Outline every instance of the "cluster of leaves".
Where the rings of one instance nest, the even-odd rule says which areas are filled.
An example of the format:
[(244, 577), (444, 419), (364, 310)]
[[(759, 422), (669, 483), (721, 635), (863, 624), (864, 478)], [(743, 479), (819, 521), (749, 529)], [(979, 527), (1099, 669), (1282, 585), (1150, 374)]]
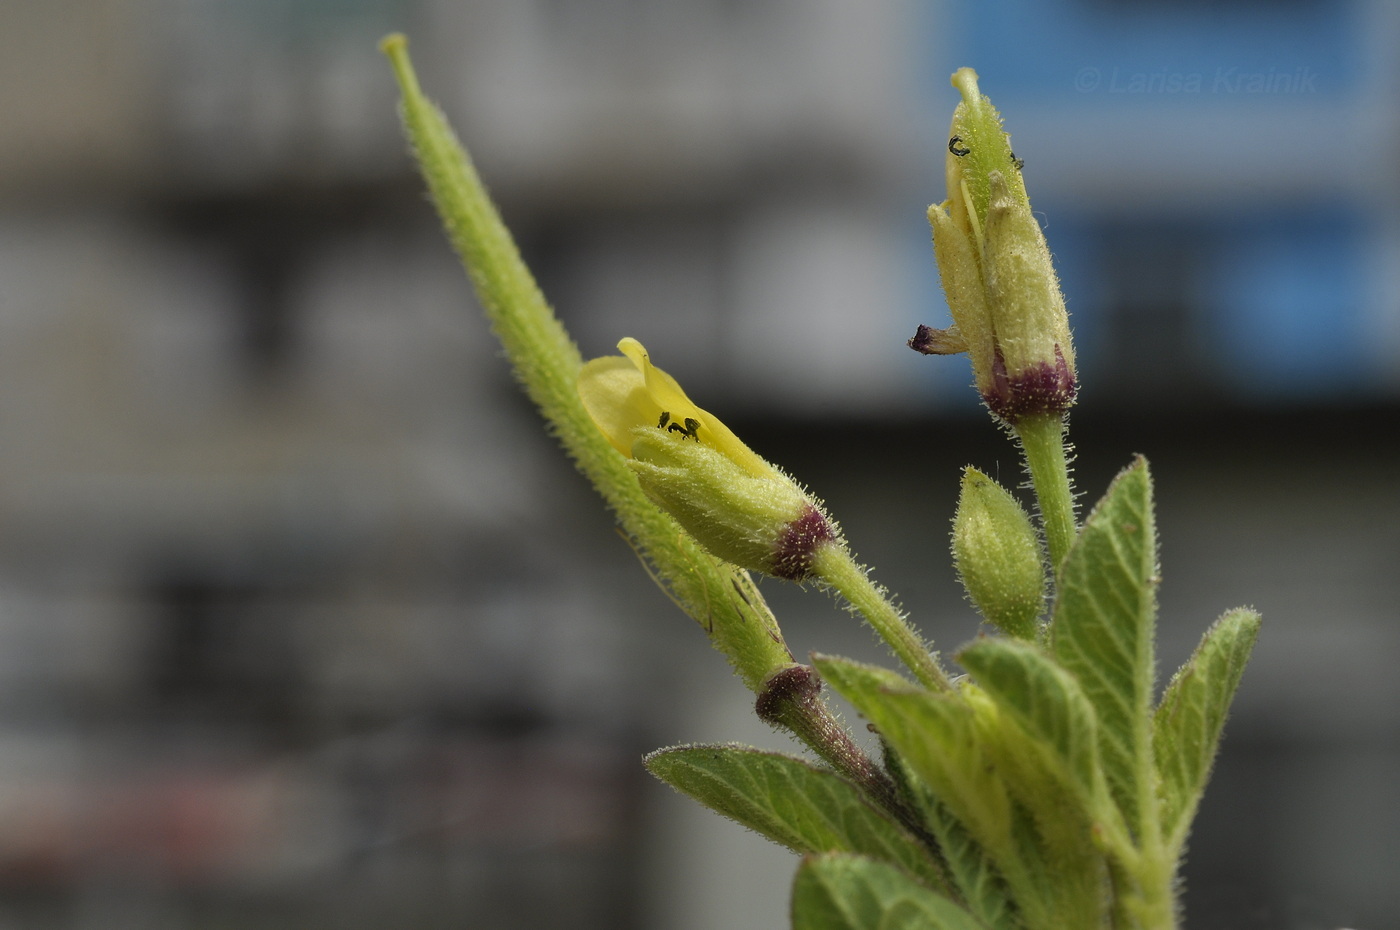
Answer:
[(978, 638), (955, 657), (968, 674), (949, 692), (934, 692), (889, 670), (828, 656), (813, 657), (819, 674), (872, 724), (884, 748), (885, 766), (899, 795), (892, 803), (799, 758), (734, 746), (690, 746), (658, 751), (646, 760), (652, 773), (709, 807), (804, 856), (793, 887), (792, 916), (796, 930), (870, 930), (896, 927), (953, 930), (1059, 930), (1096, 927), (1157, 928), (1175, 926), (1173, 883), (1191, 820), (1206, 783), (1227, 710), (1260, 626), (1252, 610), (1232, 610), (1217, 621), (1154, 705), (1156, 548), (1151, 483), (1146, 462), (1140, 459), (1120, 474), (1085, 523), (1058, 574), (1054, 609), (1035, 643), (1003, 636)]

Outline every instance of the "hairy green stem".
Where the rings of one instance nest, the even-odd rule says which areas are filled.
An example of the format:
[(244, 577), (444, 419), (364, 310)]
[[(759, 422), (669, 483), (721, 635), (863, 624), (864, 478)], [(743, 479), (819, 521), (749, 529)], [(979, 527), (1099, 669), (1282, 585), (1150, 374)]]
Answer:
[(576, 382), (583, 363), (578, 350), (540, 291), (467, 154), (438, 108), (423, 95), (408, 55), (406, 38), (391, 34), (380, 45), (390, 61), (402, 93), (400, 110), (407, 136), (452, 245), (461, 258), (493, 330), (503, 346), (520, 383), (547, 422), (553, 434), (617, 516), (624, 533), (664, 591), (703, 626), (716, 647), (724, 653), (747, 686), (757, 692), (770, 673), (794, 661), (772, 615), (748, 573), (709, 554), (646, 496), (626, 461), (592, 421), (579, 396)]
[(1064, 416), (1059, 413), (1025, 415), (1014, 424), (1013, 430), (1019, 439), (1038, 503), (1052, 569), (1057, 574), (1077, 532), (1073, 492), (1069, 476)]
[(886, 591), (871, 580), (866, 570), (856, 563), (843, 545), (828, 545), (817, 551), (812, 564), (813, 574), (843, 596), (865, 619), (896, 655), (925, 686), (938, 691), (950, 690), (948, 678), (925, 642), (910, 625), (902, 612), (890, 600)]
[(812, 666), (794, 664), (772, 675), (758, 694), (755, 710), (760, 719), (790, 731), (822, 759), (857, 785), (876, 803), (937, 852), (937, 844), (920, 819), (902, 800), (890, 775), (864, 752), (832, 712), (821, 695), (822, 682)]

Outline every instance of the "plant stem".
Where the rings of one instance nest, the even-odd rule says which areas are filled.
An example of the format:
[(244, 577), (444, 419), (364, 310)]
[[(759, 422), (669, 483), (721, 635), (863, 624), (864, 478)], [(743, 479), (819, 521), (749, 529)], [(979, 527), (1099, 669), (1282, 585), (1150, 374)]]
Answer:
[(724, 653), (749, 689), (757, 691), (771, 672), (793, 661), (774, 619), (748, 573), (707, 553), (645, 495), (627, 462), (595, 425), (580, 399), (576, 381), (583, 362), (570, 336), (545, 300), (473, 165), (439, 110), (422, 93), (402, 34), (385, 37), (380, 48), (390, 60), (401, 90), (404, 128), (449, 237), (469, 273), (480, 302), (525, 391), (549, 423), (551, 431), (617, 516), (624, 534), (663, 591), (703, 626), (716, 647)]
[(865, 569), (855, 563), (847, 549), (841, 545), (827, 545), (818, 550), (811, 565), (814, 575), (837, 591), (859, 612), (896, 655), (925, 686), (938, 691), (947, 691), (951, 687), (947, 677), (925, 642), (909, 624), (900, 610), (891, 602), (886, 591), (871, 580)]
[(1178, 930), (1174, 886), (1174, 870), (1168, 860), (1162, 856), (1162, 849), (1152, 851), (1142, 851), (1130, 861), (1111, 863), (1111, 870), (1116, 873), (1114, 903), (1116, 925), (1136, 927), (1142, 930)]
[(755, 710), (761, 720), (787, 729), (835, 769), (845, 775), (888, 809), (899, 810), (898, 794), (889, 776), (867, 756), (828, 708), (821, 696), (822, 681), (810, 666), (793, 664), (770, 676), (758, 694)]
[(1020, 443), (1039, 506), (1052, 568), (1057, 573), (1077, 533), (1073, 492), (1069, 477), (1065, 438), (1065, 422), (1062, 414), (1033, 414), (1022, 417), (1012, 427)]
[(794, 664), (772, 675), (758, 694), (755, 710), (759, 718), (770, 724), (788, 730), (810, 748), (822, 759), (864, 791), (866, 795), (920, 840), (932, 855), (943, 880), (942, 893), (955, 897), (957, 892), (949, 875), (945, 856), (937, 840), (917, 813), (906, 804), (890, 775), (864, 752), (832, 712), (821, 695), (822, 681), (812, 666)]

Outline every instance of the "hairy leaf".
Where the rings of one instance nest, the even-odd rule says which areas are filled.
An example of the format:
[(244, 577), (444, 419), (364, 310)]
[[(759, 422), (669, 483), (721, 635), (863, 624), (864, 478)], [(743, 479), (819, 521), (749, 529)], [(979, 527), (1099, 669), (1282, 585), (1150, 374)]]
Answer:
[(919, 685), (895, 671), (884, 667), (857, 662), (837, 656), (815, 653), (812, 657), (813, 665), (821, 675), (834, 689), (854, 702), (854, 698), (847, 691), (865, 694), (875, 694), (884, 691), (924, 690)]
[(1154, 748), (1160, 779), (1162, 833), (1174, 854), (1181, 850), (1198, 802), (1204, 791), (1228, 709), (1262, 624), (1259, 614), (1249, 609), (1239, 609), (1225, 613), (1205, 635), (1189, 661), (1177, 672), (1166, 691), (1154, 717)]
[(812, 660), (824, 679), (874, 725), (911, 771), (924, 781), (969, 829), (980, 844), (1004, 854), (1010, 853), (1010, 799), (1003, 783), (991, 770), (991, 765), (977, 737), (971, 710), (958, 694), (936, 694), (913, 685), (889, 670), (819, 654)]
[[(1096, 767), (1092, 730), (1085, 736), (1047, 737), (1046, 732), (1069, 733), (1080, 725), (1062, 725), (1065, 719), (1092, 719), (1082, 695), (1065, 702), (1078, 711), (1054, 710), (1059, 695), (1029, 699), (1052, 708), (1026, 714), (978, 685), (966, 684), (963, 689), (982, 748), (1013, 799), (1011, 833), (1015, 855), (1009, 866), (996, 862), (1012, 893), (1022, 923), (1033, 930), (1059, 930), (1064, 927), (1100, 927), (1104, 916), (1105, 850), (1132, 853), (1124, 828)], [(1073, 747), (1089, 747), (1088, 783), (1074, 774)], [(1070, 696), (1077, 692), (1072, 678), (1040, 655)], [(1023, 681), (1009, 689), (1034, 695), (1038, 688)], [(989, 681), (1006, 672), (1004, 668), (987, 675)], [(1032, 656), (1034, 647), (1021, 646)]]
[(907, 831), (871, 806), (854, 785), (835, 773), (792, 757), (739, 746), (705, 745), (658, 750), (645, 758), (647, 768), (657, 777), (714, 810), (801, 854), (848, 851), (893, 863), (936, 887), (943, 887), (943, 879), (929, 852)]
[(921, 815), (923, 821), (936, 840), (947, 873), (960, 903), (990, 930), (1023, 930), (1011, 902), (1008, 889), (993, 860), (947, 807), (934, 794), (925, 782), (912, 772), (897, 751), (883, 739), (885, 767), (898, 787), (899, 796)]
[(946, 806), (929, 796), (921, 807), (947, 861), (949, 870), (970, 912), (991, 930), (1019, 930), (1021, 924), (1011, 906), (1006, 886), (992, 860)]
[(1052, 628), (1053, 654), (1060, 664), (1075, 676), (1093, 708), (1098, 722), (1099, 754), (1108, 785), (1126, 823), (1141, 843), (1156, 834), (1150, 722), (1154, 680), (1155, 591), (1157, 564), (1151, 481), (1146, 461), (1140, 458), (1119, 474), (1087, 520), (1061, 569)]
[(1098, 802), (1098, 755), (1094, 712), (1074, 678), (1029, 643), (1005, 638), (983, 638), (961, 651), (957, 660), (972, 673), (979, 686), (1003, 712), (1009, 713), (1033, 743), (1038, 744), (1042, 757), (1060, 783), (1071, 789), (1086, 813), (1092, 816)]
[(792, 930), (985, 930), (980, 923), (956, 904), (922, 886), (894, 867), (868, 858), (836, 854), (807, 858), (799, 869), (794, 882), (792, 900)]

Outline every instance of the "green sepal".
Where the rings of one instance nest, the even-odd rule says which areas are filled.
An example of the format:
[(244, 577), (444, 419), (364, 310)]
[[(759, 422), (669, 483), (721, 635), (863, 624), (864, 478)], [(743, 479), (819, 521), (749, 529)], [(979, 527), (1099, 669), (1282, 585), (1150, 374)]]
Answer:
[[(840, 534), (834, 522), (821, 511), (819, 503), (777, 468), (760, 477), (753, 475), (720, 450), (654, 429), (638, 428), (633, 443), (634, 458), (629, 463), (644, 492), (713, 555), (746, 569), (795, 580), (805, 579), (816, 547), (837, 543)], [(794, 531), (801, 526), (807, 535)]]
[(1146, 460), (1140, 457), (1118, 475), (1086, 521), (1061, 567), (1052, 625), (1052, 652), (1058, 663), (1076, 678), (1097, 717), (1099, 754), (1107, 783), (1126, 824), (1141, 845), (1156, 842), (1155, 784), (1150, 725), (1155, 673), (1154, 632), (1156, 610), (1157, 558), (1151, 481)]
[[(1028, 201), (1020, 171), (999, 113), (989, 100), (979, 92), (977, 73), (970, 68), (960, 68), (952, 77), (951, 82), (960, 92), (962, 100), (955, 109), (951, 125), (945, 173), (951, 198), (957, 195), (960, 184), (966, 184), (971, 197), (971, 209), (980, 224), (985, 224), (991, 198), (989, 176), (996, 171), (1007, 177), (1012, 194), (1019, 202), (1028, 206)], [(954, 135), (960, 140), (957, 144), (951, 142)]]
[(713, 810), (798, 853), (852, 852), (891, 862), (935, 888), (945, 888), (945, 879), (928, 850), (910, 833), (871, 806), (855, 786), (832, 771), (816, 767), (798, 758), (735, 745), (696, 745), (659, 750), (645, 757), (646, 766), (655, 776)]
[(798, 871), (793, 884), (791, 914), (793, 930), (985, 930), (984, 926), (958, 905), (921, 885), (900, 870), (880, 861), (853, 855), (829, 854), (806, 858)]
[(1155, 713), (1153, 723), (1154, 748), (1158, 771), (1162, 834), (1174, 861), (1181, 851), (1199, 800), (1204, 792), (1229, 706), (1262, 625), (1260, 615), (1250, 609), (1237, 609), (1224, 614), (1205, 635), (1189, 661), (1174, 675)]

